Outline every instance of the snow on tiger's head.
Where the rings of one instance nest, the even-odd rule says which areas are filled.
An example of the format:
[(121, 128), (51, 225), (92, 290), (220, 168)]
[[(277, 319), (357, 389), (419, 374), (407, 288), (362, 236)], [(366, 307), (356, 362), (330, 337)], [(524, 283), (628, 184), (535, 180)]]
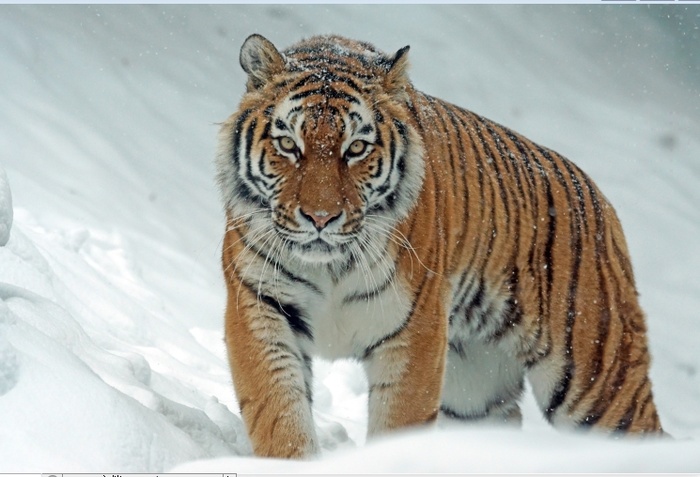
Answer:
[(240, 64), (248, 75), (247, 90), (237, 111), (225, 122), (221, 130), (217, 161), (219, 182), (227, 212), (234, 220), (239, 218), (252, 230), (274, 231), (277, 238), (301, 260), (318, 263), (345, 260), (352, 256), (354, 250), (371, 241), (372, 230), (386, 232), (407, 216), (417, 200), (424, 174), (422, 142), (413, 125), (409, 99), (410, 82), (406, 74), (408, 46), (389, 57), (369, 44), (334, 36), (313, 37), (281, 52), (269, 41), (260, 35), (252, 35), (243, 44), (240, 54)]

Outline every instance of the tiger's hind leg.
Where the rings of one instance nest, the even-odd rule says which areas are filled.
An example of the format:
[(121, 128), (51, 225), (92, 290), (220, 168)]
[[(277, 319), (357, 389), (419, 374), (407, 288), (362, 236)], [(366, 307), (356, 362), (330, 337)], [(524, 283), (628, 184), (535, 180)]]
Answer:
[(477, 339), (451, 341), (447, 359), (445, 379), (443, 388), (440, 421), (447, 424), (456, 421), (475, 423), (521, 425), (521, 414), (518, 402), (523, 390), (523, 367), (515, 358), (495, 345), (485, 343)]
[(580, 309), (575, 309), (568, 314), (572, 318), (568, 322), (551, 317), (549, 323), (551, 340), (549, 353), (531, 365), (527, 372), (535, 397), (546, 419), (556, 427), (600, 430), (609, 433), (663, 433), (653, 399), (649, 374), (650, 358), (643, 316), (632, 288), (625, 289), (609, 282), (603, 282), (603, 289), (600, 293), (593, 282), (581, 288), (576, 304), (581, 304)]
[(649, 355), (643, 330), (629, 325), (632, 320), (612, 318), (603, 340), (587, 340), (592, 346), (588, 346), (580, 339), (568, 354), (565, 347), (555, 350), (547, 357), (528, 370), (528, 378), (538, 403), (546, 419), (556, 427), (600, 430), (604, 432), (620, 434), (663, 433), (653, 399), (649, 371)]

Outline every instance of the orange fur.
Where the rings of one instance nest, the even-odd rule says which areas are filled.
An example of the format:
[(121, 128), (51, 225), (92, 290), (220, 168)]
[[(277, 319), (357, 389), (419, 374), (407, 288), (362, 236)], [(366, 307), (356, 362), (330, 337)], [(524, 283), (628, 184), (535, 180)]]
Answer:
[[(227, 284), (226, 339), (235, 388), (256, 455), (299, 458), (319, 451), (310, 409), (310, 353), (344, 354), (364, 362), (370, 385), (370, 435), (433, 421), (440, 414), (466, 421), (477, 419), (519, 420), (517, 401), (527, 374), (544, 415), (556, 426), (600, 429), (607, 432), (662, 433), (648, 378), (650, 360), (643, 314), (639, 306), (627, 247), (616, 212), (591, 180), (572, 162), (504, 127), (414, 89), (407, 77), (406, 48), (389, 58), (369, 45), (338, 37), (315, 37), (280, 53), (265, 39), (255, 35), (244, 44), (240, 60), (251, 79), (239, 109), (222, 127), (218, 172), (228, 216), (222, 261)], [(519, 369), (493, 377), (480, 389), (462, 391), (444, 380), (463, 379), (473, 387), (481, 378), (466, 364), (481, 347)], [(318, 233), (329, 223), (339, 222), (333, 230), (337, 237), (357, 239), (361, 245), (321, 245), (296, 246), (294, 235)], [(348, 151), (353, 138), (367, 146), (359, 157)], [(446, 360), (454, 367), (464, 366), (464, 374), (445, 374)], [(277, 141), (284, 135), (296, 145), (288, 151)], [(366, 303), (366, 318), (351, 310)]]

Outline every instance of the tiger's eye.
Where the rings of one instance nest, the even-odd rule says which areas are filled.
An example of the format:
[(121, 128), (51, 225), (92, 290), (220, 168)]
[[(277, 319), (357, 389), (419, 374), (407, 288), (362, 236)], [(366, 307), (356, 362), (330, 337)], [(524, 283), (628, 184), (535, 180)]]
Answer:
[(285, 136), (278, 139), (278, 144), (280, 148), (281, 148), (283, 152), (291, 153), (295, 153), (297, 149), (295, 142), (289, 137)]
[(366, 149), (367, 143), (361, 140), (354, 140), (350, 145), (347, 152), (350, 156), (358, 156), (362, 154)]

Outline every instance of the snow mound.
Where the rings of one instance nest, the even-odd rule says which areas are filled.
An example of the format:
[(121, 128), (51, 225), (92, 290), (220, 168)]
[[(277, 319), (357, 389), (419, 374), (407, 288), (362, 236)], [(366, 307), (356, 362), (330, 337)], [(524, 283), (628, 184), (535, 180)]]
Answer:
[(322, 475), (345, 474), (442, 474), (493, 473), (518, 474), (541, 473), (698, 472), (697, 442), (689, 441), (680, 442), (669, 439), (630, 440), (626, 439), (616, 440), (599, 436), (548, 432), (544, 430), (524, 433), (518, 430), (468, 427), (460, 429), (432, 431), (416, 431), (400, 434), (368, 444), (362, 448), (338, 452), (333, 457), (309, 462), (292, 462), (270, 459), (228, 458), (186, 463), (172, 469), (172, 473), (225, 473), (234, 470), (240, 474), (317, 474)]
[(161, 471), (183, 460), (250, 453), (241, 420), (207, 391), (206, 380), (227, 382), (226, 378), (205, 364), (206, 353), (185, 330), (169, 325), (156, 300), (148, 295), (128, 259), (128, 247), (116, 234), (108, 235), (96, 230), (49, 231), (33, 223), (25, 211), (18, 211), (26, 230), (15, 229), (10, 240), (0, 251), (0, 383), (1, 461), (12, 465), (1, 470), (42, 471), (46, 463), (74, 472), (108, 468), (123, 471)]
[(5, 171), (0, 165), (0, 246), (4, 246), (9, 239), (13, 216), (12, 201), (11, 193), (8, 179)]

